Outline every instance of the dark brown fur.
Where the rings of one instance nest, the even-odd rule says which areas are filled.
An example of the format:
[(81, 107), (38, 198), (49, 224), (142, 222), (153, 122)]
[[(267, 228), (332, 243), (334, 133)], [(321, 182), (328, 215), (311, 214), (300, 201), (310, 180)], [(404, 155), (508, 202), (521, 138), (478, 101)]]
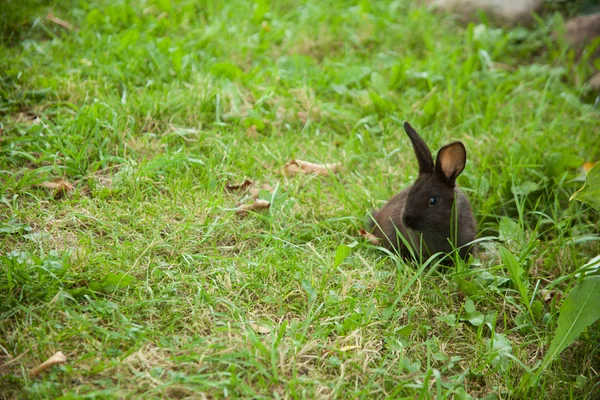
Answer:
[[(412, 143), (419, 165), (419, 176), (413, 185), (397, 194), (378, 211), (373, 214), (374, 223), (373, 234), (382, 239), (388, 248), (396, 250), (404, 257), (411, 255), (407, 243), (416, 255), (429, 256), (438, 252), (449, 253), (455, 247), (460, 248), (459, 253), (463, 258), (474, 252), (473, 246), (465, 246), (475, 239), (477, 230), (476, 223), (467, 198), (461, 190), (456, 187), (455, 180), (464, 169), (466, 162), (466, 151), (462, 142), (454, 142), (440, 148), (435, 165), (429, 149), (423, 140), (409, 124), (405, 121), (404, 128)], [(404, 237), (404, 241), (397, 234), (397, 230)], [(436, 204), (431, 206), (430, 201)], [(454, 210), (458, 211), (458, 217)]]

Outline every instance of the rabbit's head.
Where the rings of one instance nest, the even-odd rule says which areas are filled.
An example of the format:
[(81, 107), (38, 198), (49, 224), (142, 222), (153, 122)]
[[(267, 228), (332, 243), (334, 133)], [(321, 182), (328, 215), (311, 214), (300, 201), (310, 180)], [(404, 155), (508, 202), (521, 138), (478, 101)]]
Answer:
[(457, 141), (444, 146), (438, 152), (435, 164), (428, 146), (408, 122), (404, 122), (404, 128), (412, 143), (419, 166), (419, 176), (409, 192), (402, 215), (402, 223), (408, 228), (432, 237), (439, 237), (447, 242), (451, 235), (453, 224), (460, 226), (460, 210), (456, 214), (456, 179), (464, 170), (466, 162), (466, 151), (464, 145)]

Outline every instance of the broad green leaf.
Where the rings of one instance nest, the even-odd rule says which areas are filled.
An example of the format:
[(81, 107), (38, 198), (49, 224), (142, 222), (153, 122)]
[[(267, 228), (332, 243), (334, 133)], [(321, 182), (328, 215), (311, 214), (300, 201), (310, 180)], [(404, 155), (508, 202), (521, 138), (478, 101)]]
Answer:
[(421, 364), (419, 360), (412, 362), (408, 359), (407, 358), (403, 358), (400, 362), (400, 366), (405, 370), (411, 373), (413, 373), (418, 372), (421, 368)]
[(519, 227), (518, 223), (510, 218), (506, 217), (501, 217), (499, 224), (499, 237), (500, 241), (505, 242), (512, 240), (519, 242), (523, 242), (523, 232)]
[(377, 110), (380, 112), (386, 112), (392, 110), (394, 107), (394, 103), (391, 102), (382, 97), (378, 94), (375, 92), (369, 92), (369, 96), (372, 101), (375, 108)]
[(10, 234), (28, 232), (33, 229), (27, 224), (18, 222), (13, 219), (6, 222), (0, 223), (0, 234)]
[(253, 18), (254, 22), (258, 23), (262, 22), (265, 17), (265, 16), (269, 11), (270, 10), (269, 6), (269, 2), (265, 0), (258, 0), (254, 1), (254, 11)]
[(479, 294), (479, 289), (478, 289), (476, 284), (465, 279), (459, 278), (458, 279), (458, 287), (461, 292), (468, 296), (475, 296)]
[(169, 12), (172, 10), (172, 6), (171, 1), (167, 0), (157, 0), (156, 4), (157, 4), (161, 11), (165, 12)]
[(472, 313), (476, 311), (476, 309), (474, 303), (471, 299), (467, 299), (465, 303), (465, 311), (468, 313)]
[(171, 61), (174, 69), (176, 73), (180, 73), (182, 69), (183, 62), (182, 61), (185, 54), (183, 50), (179, 48), (177, 50), (173, 51), (170, 55)]
[(360, 81), (366, 77), (371, 73), (371, 69), (364, 66), (350, 65), (349, 67), (343, 68), (338, 71), (338, 83), (342, 85), (347, 86), (356, 83)]
[(485, 319), (484, 315), (481, 312), (477, 311), (473, 312), (475, 313), (469, 314), (467, 315), (469, 323), (474, 326), (479, 326), (483, 323)]
[(510, 342), (503, 334), (499, 333), (495, 333), (493, 339), (493, 343), (491, 339), (487, 339), (488, 348), (494, 355), (491, 361), (492, 367), (506, 367), (509, 359), (512, 352), (512, 347)]
[(334, 267), (337, 268), (346, 258), (350, 253), (351, 251), (351, 247), (347, 245), (342, 244), (337, 247), (335, 257), (334, 263)]
[(576, 192), (571, 196), (570, 201), (574, 199), (585, 203), (589, 205), (598, 211), (600, 211), (600, 162), (587, 172), (586, 176), (586, 180), (583, 187)]
[(355, 329), (361, 325), (362, 316), (358, 313), (353, 313), (346, 317), (343, 322), (342, 325), (343, 332), (348, 333), (355, 330)]
[(384, 95), (387, 91), (387, 85), (381, 75), (376, 72), (372, 72), (371, 75), (371, 85), (376, 92), (380, 95)]
[(582, 375), (578, 375), (575, 382), (576, 382), (576, 387), (580, 389), (583, 389), (586, 385), (588, 378)]
[(519, 195), (525, 196), (532, 192), (538, 190), (540, 186), (536, 183), (531, 181), (526, 181), (517, 186), (512, 186), (511, 190), (514, 194)]
[(115, 274), (109, 273), (105, 278), (103, 282), (104, 285), (107, 290), (115, 290), (129, 285), (135, 281), (135, 277), (131, 275), (125, 274)]
[(266, 126), (260, 115), (260, 114), (251, 112), (249, 115), (244, 121), (244, 125), (247, 129), (253, 125), (255, 125), (254, 126), (258, 132), (263, 132)]
[(233, 64), (226, 62), (220, 62), (212, 65), (210, 69), (210, 73), (215, 76), (219, 76), (225, 77), (232, 81), (240, 77), (244, 72), (237, 66)]
[(557, 323), (557, 327), (554, 337), (538, 371), (536, 381), (545, 368), (550, 365), (555, 358), (567, 347), (577, 339), (583, 330), (600, 318), (600, 276), (591, 276), (578, 283), (569, 293), (567, 297), (562, 304), (559, 311), (560, 314)]
[(494, 312), (490, 312), (492, 313), (488, 313), (484, 316), (484, 320), (483, 323), (484, 323), (489, 327), (490, 331), (493, 331), (493, 326), (495, 325), (496, 317), (496, 313)]
[(522, 303), (530, 310), (530, 305), (528, 289), (526, 284), (522, 278), (524, 271), (520, 263), (514, 255), (507, 249), (503, 247), (499, 247), (500, 255), (503, 263), (508, 270), (510, 278), (520, 294)]
[(392, 316), (395, 310), (395, 306), (392, 304), (384, 308), (382, 312), (382, 319), (387, 320)]
[(538, 320), (542, 317), (543, 313), (543, 303), (539, 300), (534, 300), (531, 307), (534, 317)]
[(301, 283), (303, 288), (307, 293), (309, 302), (314, 302), (312, 301), (316, 300), (317, 294), (314, 288), (311, 283), (307, 280), (303, 279)]
[(139, 30), (135, 29), (128, 29), (121, 34), (120, 37), (119, 41), (121, 45), (121, 49), (123, 50), (127, 49), (130, 45), (132, 45), (136, 44), (140, 36), (140, 34)]
[(581, 157), (576, 154), (574, 154), (572, 149), (567, 150), (563, 150), (553, 153), (548, 156), (544, 158), (546, 170), (546, 174), (549, 176), (562, 176), (567, 170), (572, 168), (576, 168), (582, 165), (584, 161)]
[(456, 326), (456, 316), (453, 314), (449, 314), (447, 315), (443, 315), (435, 318), (443, 322), (452, 327)]
[(109, 273), (105, 277), (101, 282), (93, 282), (90, 286), (91, 290), (111, 292), (128, 286), (135, 281), (135, 277), (131, 275), (125, 274), (118, 274)]
[(483, 314), (475, 309), (475, 305), (471, 299), (467, 299), (464, 306), (465, 310), (465, 316), (461, 318), (462, 321), (466, 320), (474, 326), (480, 326), (484, 322), (485, 318)]
[(408, 324), (395, 331), (395, 333), (408, 339), (413, 330), (413, 326), (412, 324)]

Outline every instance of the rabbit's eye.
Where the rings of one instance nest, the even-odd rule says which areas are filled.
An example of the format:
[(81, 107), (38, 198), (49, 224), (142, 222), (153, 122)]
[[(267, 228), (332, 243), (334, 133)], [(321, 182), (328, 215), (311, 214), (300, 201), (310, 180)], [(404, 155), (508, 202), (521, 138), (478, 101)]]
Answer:
[(431, 206), (435, 206), (437, 204), (438, 200), (438, 198), (436, 197), (430, 197), (429, 201), (429, 205)]

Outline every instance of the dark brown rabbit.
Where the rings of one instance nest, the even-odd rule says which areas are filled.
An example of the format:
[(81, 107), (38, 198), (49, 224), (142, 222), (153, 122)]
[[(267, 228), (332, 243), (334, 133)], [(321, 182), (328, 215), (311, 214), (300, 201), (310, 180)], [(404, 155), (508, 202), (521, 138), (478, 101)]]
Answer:
[[(414, 184), (397, 194), (372, 216), (374, 224), (372, 233), (383, 241), (387, 248), (398, 250), (402, 256), (408, 257), (411, 253), (407, 245), (411, 247), (415, 255), (427, 257), (438, 252), (449, 253), (455, 248), (459, 248), (459, 254), (464, 258), (473, 253), (474, 248), (467, 244), (473, 241), (476, 235), (476, 222), (467, 198), (461, 190), (456, 187), (456, 179), (464, 170), (466, 162), (466, 151), (464, 145), (457, 141), (444, 146), (439, 150), (435, 164), (428, 146), (408, 122), (404, 122), (404, 128), (412, 143), (419, 166), (419, 175)], [(397, 235), (397, 231), (401, 233), (404, 239)]]

